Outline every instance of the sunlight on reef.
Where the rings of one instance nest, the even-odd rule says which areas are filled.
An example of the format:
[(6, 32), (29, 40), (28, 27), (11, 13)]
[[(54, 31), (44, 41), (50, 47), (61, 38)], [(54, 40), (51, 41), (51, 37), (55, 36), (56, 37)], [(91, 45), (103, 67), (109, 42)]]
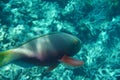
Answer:
[(72, 56), (76, 58), (84, 61), (84, 65), (80, 67), (71, 67), (64, 64), (61, 64), (56, 67), (53, 71), (47, 73), (45, 72), (46, 68), (47, 67), (36, 67), (25, 69), (16, 65), (12, 64), (4, 66), (0, 68), (0, 80), (120, 80), (120, 49), (120, 5), (120, 0), (1, 0), (0, 3), (0, 51), (8, 50), (9, 49), (14, 48), (31, 39), (40, 35), (52, 32), (64, 32), (77, 36), (82, 42), (82, 47), (80, 51), (74, 56)]

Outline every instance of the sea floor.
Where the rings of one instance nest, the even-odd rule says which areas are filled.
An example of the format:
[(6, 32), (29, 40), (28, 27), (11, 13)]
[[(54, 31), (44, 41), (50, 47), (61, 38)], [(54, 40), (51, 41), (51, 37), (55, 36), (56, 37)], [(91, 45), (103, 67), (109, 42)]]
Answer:
[(77, 53), (74, 57), (76, 58), (84, 61), (84, 65), (80, 67), (73, 67), (66, 65), (62, 63), (57, 66), (53, 71), (46, 73), (45, 72), (46, 67), (41, 67), (36, 66), (32, 68), (23, 68), (13, 64), (10, 64), (0, 68), (0, 80), (120, 80), (120, 0), (0, 0), (0, 51), (3, 51), (14, 48), (18, 46), (24, 42), (40, 35), (49, 33), (54, 32), (64, 32), (69, 33), (78, 37), (82, 42), (82, 47), (78, 54)]

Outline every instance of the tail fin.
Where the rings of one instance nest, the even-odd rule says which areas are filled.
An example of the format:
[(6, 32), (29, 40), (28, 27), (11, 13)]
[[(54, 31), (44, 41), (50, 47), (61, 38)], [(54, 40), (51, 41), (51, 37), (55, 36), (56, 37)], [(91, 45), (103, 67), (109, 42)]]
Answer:
[(14, 53), (10, 50), (6, 50), (8, 51), (0, 52), (0, 66), (3, 66), (9, 63), (13, 60), (13, 54), (11, 53)]

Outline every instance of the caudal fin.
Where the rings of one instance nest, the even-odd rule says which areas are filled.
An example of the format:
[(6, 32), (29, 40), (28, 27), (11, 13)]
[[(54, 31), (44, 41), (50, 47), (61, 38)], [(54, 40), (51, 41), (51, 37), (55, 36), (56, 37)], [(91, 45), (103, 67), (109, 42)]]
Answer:
[(6, 51), (0, 52), (0, 66), (3, 66), (9, 63), (13, 60), (13, 54), (11, 53), (14, 53), (10, 50)]

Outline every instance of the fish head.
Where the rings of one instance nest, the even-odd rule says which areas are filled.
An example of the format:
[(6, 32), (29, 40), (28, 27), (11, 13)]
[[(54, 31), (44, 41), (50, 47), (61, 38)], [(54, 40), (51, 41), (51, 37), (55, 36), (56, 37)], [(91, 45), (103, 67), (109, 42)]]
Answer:
[(66, 55), (71, 56), (75, 55), (76, 54), (80, 51), (81, 47), (81, 43), (82, 44), (80, 39), (78, 37), (74, 36), (71, 35), (71, 36), (68, 42), (69, 42), (69, 47), (67, 51)]
[[(77, 37), (73, 35), (65, 33), (57, 33), (59, 34), (54, 34), (49, 36), (49, 38), (48, 38), (50, 42), (56, 51), (57, 53), (56, 52), (56, 57), (59, 58), (63, 57), (64, 55), (71, 56), (75, 55), (80, 49), (81, 47), (81, 40)], [(51, 54), (50, 53), (49, 51), (47, 55)]]

